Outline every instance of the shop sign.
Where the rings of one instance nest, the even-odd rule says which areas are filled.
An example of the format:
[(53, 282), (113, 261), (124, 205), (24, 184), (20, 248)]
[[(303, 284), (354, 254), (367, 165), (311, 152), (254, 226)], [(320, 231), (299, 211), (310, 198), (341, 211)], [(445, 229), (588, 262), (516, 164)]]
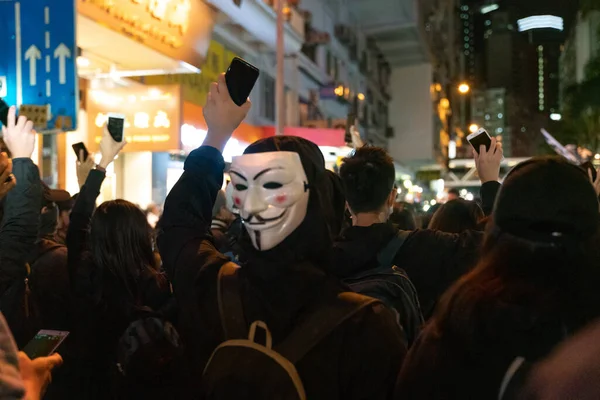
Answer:
[(321, 45), (330, 43), (330, 34), (327, 32), (320, 31), (310, 28), (306, 33), (305, 45), (310, 46)]
[(183, 100), (199, 106), (205, 106), (210, 83), (215, 82), (220, 74), (226, 71), (233, 58), (238, 55), (228, 50), (222, 45), (216, 41), (212, 40), (210, 44), (202, 70), (202, 74), (173, 74), (143, 77), (138, 79), (145, 84), (152, 85), (177, 84), (181, 85), (182, 89)]
[[(196, 0), (77, 0), (77, 9), (80, 14), (145, 45), (171, 58), (185, 62), (196, 67), (200, 67), (209, 44), (214, 21), (214, 11), (202, 1)], [(124, 51), (127, 49), (118, 49)]]
[(102, 136), (103, 129), (106, 124), (109, 113), (114, 112), (125, 115), (125, 137), (128, 143), (123, 152), (139, 152), (143, 151), (164, 152), (180, 149), (181, 108), (180, 87), (176, 85), (163, 86), (104, 90), (87, 90), (87, 97), (88, 131), (89, 131), (88, 144), (92, 151), (96, 150)]

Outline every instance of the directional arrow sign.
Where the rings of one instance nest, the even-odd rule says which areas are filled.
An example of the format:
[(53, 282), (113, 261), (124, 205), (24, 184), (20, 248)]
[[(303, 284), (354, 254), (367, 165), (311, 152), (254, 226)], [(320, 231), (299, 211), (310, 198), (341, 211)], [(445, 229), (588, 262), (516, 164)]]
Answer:
[(29, 77), (30, 86), (36, 86), (37, 82), (37, 73), (36, 75), (37, 67), (37, 60), (41, 59), (41, 53), (39, 49), (35, 45), (31, 45), (25, 53), (25, 59), (29, 61), (30, 69), (30, 79)]
[(59, 84), (66, 84), (66, 58), (71, 58), (71, 52), (67, 46), (63, 43), (59, 43), (61, 44), (55, 49), (54, 54), (54, 58), (59, 58)]

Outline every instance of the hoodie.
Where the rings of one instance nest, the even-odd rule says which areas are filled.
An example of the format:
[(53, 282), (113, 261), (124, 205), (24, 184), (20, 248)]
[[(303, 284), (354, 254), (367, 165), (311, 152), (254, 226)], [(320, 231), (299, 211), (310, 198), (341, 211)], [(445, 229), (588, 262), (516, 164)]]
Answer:
[[(337, 178), (325, 170), (323, 157), (316, 145), (303, 139), (291, 137), (275, 137), (252, 144), (246, 152), (295, 151), (300, 155), (311, 189), (307, 214), (299, 228), (272, 250), (260, 252), (251, 247), (246, 232), (240, 238), (244, 259), (238, 278), (246, 323), (263, 320), (272, 332), (274, 346), (283, 341), (311, 307), (324, 298), (336, 296), (345, 290), (339, 281), (328, 274), (333, 237), (340, 229), (343, 216), (343, 198)], [(229, 260), (216, 250), (209, 232), (213, 202), (222, 183), (224, 162), (221, 154), (213, 147), (203, 146), (191, 153), (186, 161), (184, 173), (167, 198), (158, 241), (159, 248), (181, 310), (179, 330), (195, 368), (193, 375), (200, 376), (211, 353), (224, 339), (217, 303), (217, 277), (220, 267)], [(398, 371), (406, 352), (405, 343), (391, 311), (380, 307), (367, 307), (339, 326), (296, 364), (309, 399), (390, 399)]]

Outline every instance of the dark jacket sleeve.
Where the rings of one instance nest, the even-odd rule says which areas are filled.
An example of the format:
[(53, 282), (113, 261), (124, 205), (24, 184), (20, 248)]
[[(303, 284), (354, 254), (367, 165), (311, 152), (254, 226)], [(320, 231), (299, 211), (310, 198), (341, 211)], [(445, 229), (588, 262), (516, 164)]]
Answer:
[(498, 191), (500, 190), (501, 184), (495, 181), (490, 181), (492, 182), (487, 182), (482, 185), (480, 190), (480, 194), (482, 202), (482, 208), (486, 216), (490, 216), (492, 213)]
[(71, 289), (75, 294), (85, 296), (94, 293), (92, 281), (93, 277), (93, 262), (91, 264), (88, 244), (90, 224), (96, 201), (99, 194), (101, 186), (105, 178), (105, 173), (98, 170), (92, 170), (88, 176), (86, 182), (81, 190), (71, 213), (69, 228), (67, 235), (68, 263), (71, 286)]
[(220, 342), (222, 335), (216, 300), (217, 296), (216, 289), (218, 270), (228, 259), (216, 250), (209, 232), (212, 218), (212, 208), (218, 191), (222, 185), (224, 162), (221, 154), (213, 147), (203, 146), (190, 153), (185, 163), (184, 172), (167, 197), (162, 218), (158, 225), (158, 235), (157, 242), (165, 270), (172, 284), (175, 297), (180, 308), (180, 332), (182, 339), (187, 340), (188, 349), (194, 360), (194, 373), (201, 375), (204, 367), (212, 351)]
[(396, 265), (401, 266), (407, 273), (417, 290), (423, 315), (426, 320), (431, 316), (434, 308), (441, 295), (458, 279), (473, 268), (479, 258), (479, 251), (483, 238), (483, 233), (474, 231), (468, 231), (462, 234), (451, 234), (430, 230), (417, 230), (410, 235), (396, 256)]
[[(42, 200), (42, 188), (38, 168), (30, 159), (13, 159), (13, 173), (17, 180), (16, 187), (6, 196), (4, 208), (4, 217), (0, 230), (0, 308), (12, 329), (22, 322), (17, 320), (21, 318), (22, 304), (27, 274), (26, 261), (33, 249), (37, 236)], [(15, 332), (16, 337), (20, 334)]]

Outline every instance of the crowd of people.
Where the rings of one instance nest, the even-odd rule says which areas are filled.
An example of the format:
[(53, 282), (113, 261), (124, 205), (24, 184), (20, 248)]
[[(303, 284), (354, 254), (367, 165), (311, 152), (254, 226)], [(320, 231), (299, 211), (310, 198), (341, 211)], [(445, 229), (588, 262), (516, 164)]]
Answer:
[[(393, 161), (383, 148), (359, 145), (335, 173), (327, 170), (319, 146), (299, 137), (277, 136), (252, 143), (227, 169), (231, 181), (222, 192), (225, 166), (222, 154), (225, 144), (246, 116), (252, 104), (234, 105), (223, 77), (211, 85), (204, 114), (209, 129), (203, 144), (188, 155), (182, 176), (167, 197), (162, 215), (155, 206), (145, 211), (123, 199), (96, 204), (107, 168), (125, 146), (105, 132), (100, 145), (101, 162), (80, 158), (77, 167), (81, 190), (76, 196), (44, 186), (31, 156), (34, 150), (33, 124), (11, 107), (3, 138), (9, 152), (0, 154), (0, 196), (3, 200), (0, 233), (0, 368), (0, 398), (5, 399), (459, 399), (600, 399), (600, 324), (600, 275), (599, 208), (600, 178), (591, 181), (587, 171), (558, 157), (533, 158), (515, 167), (501, 184), (499, 174), (503, 148), (496, 141), (473, 152), (481, 185), (480, 204), (455, 197), (439, 207), (422, 230), (405, 204), (398, 204)], [(70, 332), (57, 353), (32, 360), (21, 350), (40, 329)]]

